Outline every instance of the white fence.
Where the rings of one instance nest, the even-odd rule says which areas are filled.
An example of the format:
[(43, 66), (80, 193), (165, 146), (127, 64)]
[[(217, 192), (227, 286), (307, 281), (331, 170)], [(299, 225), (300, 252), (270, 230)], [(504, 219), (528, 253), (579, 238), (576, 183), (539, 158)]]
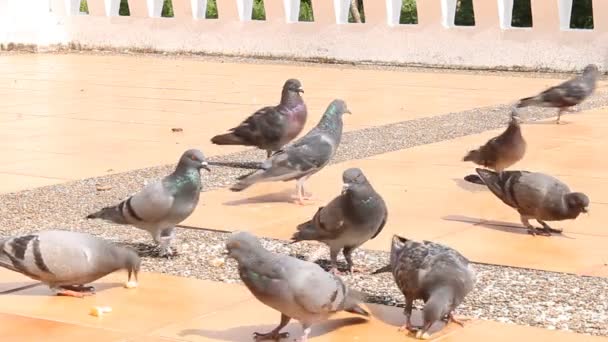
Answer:
[(418, 25), (399, 25), (401, 0), (364, 0), (366, 23), (348, 23), (349, 0), (312, 0), (315, 22), (297, 22), (301, 0), (265, 0), (266, 21), (251, 20), (252, 0), (217, 0), (219, 19), (205, 19), (206, 0), (173, 0), (174, 18), (161, 18), (163, 0), (129, 0), (130, 16), (118, 16), (120, 0), (88, 0), (89, 15), (79, 13), (80, 0), (0, 0), (0, 44), (15, 43), (32, 44), (42, 47), (60, 44), (76, 43), (88, 48), (149, 49), (164, 51), (191, 51), (220, 54), (342, 60), (485, 68), (546, 68), (560, 70), (579, 69), (589, 63), (596, 63), (605, 71), (608, 67), (608, 0), (593, 0), (594, 30), (569, 29), (570, 16), (573, 0), (532, 0), (533, 28), (511, 28), (513, 0), (474, 0), (475, 26), (455, 26), (454, 21), (457, 0), (417, 0)]

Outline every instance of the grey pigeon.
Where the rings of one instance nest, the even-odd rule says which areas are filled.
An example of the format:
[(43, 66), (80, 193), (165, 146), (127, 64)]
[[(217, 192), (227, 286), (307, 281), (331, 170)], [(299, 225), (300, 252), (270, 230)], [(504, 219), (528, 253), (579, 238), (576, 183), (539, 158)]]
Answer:
[(236, 145), (255, 146), (266, 151), (269, 158), (273, 151), (277, 151), (296, 137), (302, 130), (306, 122), (307, 116), (307, 108), (300, 94), (304, 92), (300, 81), (296, 79), (290, 79), (285, 82), (282, 91), (280, 103), (276, 106), (270, 106), (261, 108), (237, 126), (231, 129), (229, 133), (215, 136), (211, 139), (212, 143), (220, 145)]
[(359, 306), (362, 294), (348, 288), (340, 278), (325, 271), (317, 264), (301, 260), (287, 255), (275, 254), (265, 249), (257, 238), (248, 232), (234, 232), (226, 242), (227, 253), (229, 257), (233, 258), (237, 261), (239, 275), (247, 287), (258, 300), (281, 313), (281, 320), (279, 326), (267, 333), (254, 333), (256, 341), (265, 340), (277, 340), (288, 337), (288, 333), (279, 333), (293, 318), (300, 322), (304, 330), (300, 342), (306, 342), (313, 324), (325, 321), (333, 314), (339, 311), (345, 311), (366, 316), (370, 315)]
[[(475, 170), (494, 195), (495, 195), (505, 203), (519, 212), (522, 224), (527, 228), (529, 233), (535, 236), (537, 232), (549, 236), (553, 233), (563, 232), (552, 228), (543, 221), (557, 221), (577, 218), (581, 212), (586, 213), (589, 205), (589, 199), (585, 194), (578, 192), (571, 192), (568, 186), (554, 177), (542, 173), (523, 171), (505, 171), (498, 173), (479, 168)], [(542, 229), (536, 229), (529, 223), (529, 219), (534, 219), (542, 225)]]
[(331, 102), (317, 126), (301, 138), (277, 152), (263, 162), (260, 169), (239, 178), (237, 183), (231, 187), (231, 191), (241, 191), (258, 182), (283, 181), (297, 180), (297, 193), (299, 204), (303, 204), (304, 183), (309, 177), (326, 166), (335, 154), (341, 139), (343, 126), (342, 117), (343, 113), (350, 113), (344, 101), (336, 99)]
[(116, 271), (123, 269), (127, 270), (129, 282), (133, 273), (136, 281), (140, 266), (140, 258), (134, 250), (112, 244), (104, 240), (88, 234), (68, 231), (51, 230), (26, 235), (0, 239), (0, 266), (25, 275), (46, 284), (60, 295), (79, 297), (94, 294), (94, 287), (85, 285)]
[[(426, 339), (430, 338), (428, 331), (433, 324), (441, 319), (447, 319), (458, 324), (463, 325), (462, 321), (455, 318), (453, 312), (462, 302), (467, 294), (473, 289), (476, 281), (475, 271), (467, 259), (454, 249), (443, 245), (427, 241), (417, 242), (395, 235), (393, 235), (390, 256), (390, 266), (374, 273), (379, 273), (388, 269), (392, 271), (395, 281), (405, 297), (405, 310), (406, 322), (399, 330), (417, 331), (416, 337), (420, 339)], [(411, 319), (413, 303), (417, 299), (424, 300), (423, 317), (424, 324), (419, 330), (412, 326)]]
[(535, 96), (524, 98), (517, 103), (517, 107), (537, 106), (544, 107), (559, 107), (558, 116), (556, 121), (559, 125), (561, 115), (565, 109), (578, 104), (582, 102), (595, 91), (597, 79), (600, 73), (596, 65), (591, 64), (586, 66), (582, 74), (556, 86), (550, 88)]
[[(522, 159), (526, 151), (527, 144), (523, 137), (520, 125), (520, 119), (515, 110), (512, 111), (510, 122), (506, 130), (501, 134), (491, 139), (482, 146), (475, 150), (470, 151), (463, 159), (463, 161), (470, 161), (474, 163), (494, 170), (500, 172)], [(466, 180), (479, 184), (483, 184), (479, 178), (475, 175), (465, 177)]]
[(170, 244), (174, 237), (174, 227), (191, 215), (198, 203), (202, 186), (200, 172), (201, 168), (210, 171), (205, 158), (201, 151), (192, 149), (185, 152), (181, 157), (174, 172), (161, 180), (147, 185), (142, 190), (116, 205), (104, 208), (99, 211), (87, 216), (88, 219), (101, 219), (119, 224), (130, 225), (148, 231), (152, 236), (155, 242), (159, 244), (161, 256), (167, 256), (172, 254)]
[(367, 241), (376, 237), (385, 226), (387, 218), (387, 207), (381, 196), (376, 192), (360, 169), (356, 168), (350, 168), (343, 172), (343, 192), (324, 207), (320, 207), (312, 219), (298, 226), (297, 231), (292, 238), (295, 242), (310, 240), (321, 241), (330, 247), (331, 264), (332, 268), (330, 272), (339, 273), (337, 269), (337, 256), (341, 249), (348, 264), (348, 271), (353, 271), (352, 253), (355, 249)]

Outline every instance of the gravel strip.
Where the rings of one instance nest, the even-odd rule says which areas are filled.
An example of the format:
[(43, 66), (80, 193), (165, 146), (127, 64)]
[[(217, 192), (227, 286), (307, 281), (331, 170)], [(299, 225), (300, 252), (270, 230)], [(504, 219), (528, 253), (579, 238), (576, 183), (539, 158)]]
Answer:
[[(145, 183), (159, 178), (172, 171), (173, 165), (156, 167), (1, 195), (0, 220), (0, 236), (29, 233), (43, 229), (57, 228), (88, 232), (116, 242), (132, 245), (143, 255), (143, 270), (232, 283), (239, 281), (232, 262), (224, 263), (219, 259), (224, 248), (225, 233), (202, 230), (181, 229), (175, 242), (181, 255), (171, 260), (160, 259), (153, 256), (149, 233), (130, 227), (119, 226), (96, 220), (84, 220), (85, 215), (103, 206), (115, 203), (141, 188)], [(550, 329), (570, 330), (587, 334), (608, 336), (608, 279), (487, 265), (477, 265), (479, 276), (477, 287), (458, 310), (461, 315), (504, 322), (544, 327)], [(360, 158), (504, 127), (508, 118), (508, 105), (489, 108), (482, 108), (428, 118), (418, 119), (346, 133), (333, 163)], [(403, 305), (403, 299), (389, 274), (371, 276), (366, 272), (344, 277), (349, 284), (368, 293), (371, 301), (391, 305)], [(216, 167), (213, 173), (205, 174), (205, 191), (230, 185), (238, 175), (250, 171), (235, 168)], [(264, 244), (273, 251), (306, 257), (319, 248), (316, 244), (304, 243), (289, 246), (280, 241), (264, 239)], [(389, 260), (386, 252), (359, 250), (354, 255), (355, 263), (367, 265), (369, 272), (384, 265)], [(264, 151), (248, 150), (243, 152), (211, 158), (215, 161), (248, 162), (264, 159)], [(554, 117), (555, 110), (531, 109), (523, 111), (525, 120), (535, 120)], [(597, 108), (608, 105), (608, 93), (598, 93), (580, 108), (585, 109)], [(112, 187), (105, 191), (96, 191), (96, 185), (108, 185)], [(321, 264), (326, 265), (328, 260), (322, 259)]]

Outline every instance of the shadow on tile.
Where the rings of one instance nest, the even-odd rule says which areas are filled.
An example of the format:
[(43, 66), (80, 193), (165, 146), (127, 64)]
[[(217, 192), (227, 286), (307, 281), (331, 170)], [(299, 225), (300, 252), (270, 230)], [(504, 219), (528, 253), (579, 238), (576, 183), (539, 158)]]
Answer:
[(5, 283), (0, 283), (0, 288), (6, 288), (7, 290), (2, 291), (1, 290), (0, 295), (6, 294), (9, 294), (23, 290), (24, 290), (38, 286), (43, 285), (42, 283), (37, 282), (31, 283), (33, 282), (9, 282)]
[[(263, 333), (271, 331), (278, 326), (279, 316), (277, 313), (277, 324), (273, 325), (258, 325), (242, 326), (220, 330), (190, 329), (182, 330), (178, 335), (182, 337), (195, 335), (215, 340), (241, 342), (246, 340), (246, 336), (252, 336), (254, 332)], [(349, 318), (331, 319), (325, 323), (313, 325), (311, 334), (308, 337), (314, 337), (324, 335), (343, 327), (368, 323), (367, 319), (359, 317), (347, 317)], [(289, 331), (290, 335), (289, 339), (283, 339), (286, 341), (299, 337), (302, 332), (301, 325), (293, 320), (281, 331), (285, 332)]]
[(255, 203), (272, 203), (283, 202), (292, 203), (294, 200), (294, 189), (289, 188), (278, 192), (261, 195), (232, 201), (225, 202), (224, 204), (231, 206), (245, 205)]
[[(388, 325), (393, 326), (397, 329), (405, 323), (405, 315), (396, 315), (393, 309), (390, 314), (386, 307), (379, 305), (368, 305), (367, 308), (369, 309), (370, 313), (375, 319)], [(434, 338), (453, 330), (454, 325), (447, 326), (446, 322), (442, 321), (434, 323), (429, 331), (430, 335)], [(415, 308), (412, 312), (411, 320), (413, 327), (419, 327), (423, 325), (423, 311)], [(414, 337), (415, 334), (411, 332), (408, 333), (404, 332), (402, 333), (411, 336), (409, 337)], [(439, 331), (442, 334), (436, 335)]]
[[(499, 231), (522, 235), (528, 235), (526, 228), (521, 225), (514, 224), (510, 222), (498, 221), (487, 221), (469, 217), (460, 215), (450, 215), (442, 217), (443, 220), (470, 223), (474, 226), (478, 227), (482, 227)], [(550, 237), (558, 238), (573, 239), (577, 239), (563, 234), (554, 234)]]
[[(43, 283), (25, 283), (22, 282), (18, 283), (2, 283), (2, 286), (15, 286), (15, 288), (0, 293), (0, 295), (5, 294), (19, 295), (32, 296), (55, 296), (55, 293)], [(125, 283), (111, 282), (107, 283), (98, 283), (86, 284), (89, 286), (94, 286), (96, 294), (97, 293), (117, 287), (123, 287)], [(43, 291), (33, 291), (22, 292), (22, 290), (26, 290), (37, 286), (41, 286), (47, 289)]]

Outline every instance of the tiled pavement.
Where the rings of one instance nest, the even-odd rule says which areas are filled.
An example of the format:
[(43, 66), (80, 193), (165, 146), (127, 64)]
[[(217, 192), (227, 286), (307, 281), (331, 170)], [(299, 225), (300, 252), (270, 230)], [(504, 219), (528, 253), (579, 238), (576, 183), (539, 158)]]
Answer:
[[(6, 192), (171, 162), (187, 146), (200, 146), (209, 154), (229, 153), (240, 148), (220, 148), (209, 144), (208, 138), (238, 122), (245, 114), (262, 105), (275, 102), (286, 74), (303, 80), (313, 125), (331, 97), (344, 97), (355, 114), (346, 124), (346, 130), (507, 102), (556, 82), (552, 80), (493, 76), (361, 70), (333, 68), (235, 64), (148, 57), (54, 55), (0, 56), (0, 150), (4, 156), (0, 172), (0, 191)], [(461, 178), (472, 171), (472, 166), (459, 161), (464, 153), (497, 133), (489, 132), (333, 165), (310, 179), (308, 190), (315, 194), (315, 202), (302, 207), (282, 202), (292, 194), (295, 184), (260, 184), (240, 194), (222, 189), (204, 193), (200, 207), (185, 224), (216, 229), (237, 229), (245, 227), (259, 235), (288, 238), (297, 223), (308, 218), (339, 191), (341, 171), (350, 166), (362, 167), (393, 209), (385, 233), (364, 247), (387, 250), (391, 231), (419, 239), (432, 239), (454, 246), (476, 261), (608, 277), (606, 248), (608, 233), (603, 226), (608, 186), (603, 134), (607, 132), (602, 109), (568, 116), (568, 126), (538, 123), (523, 126), (530, 150), (518, 167), (551, 173), (568, 182), (573, 189), (588, 193), (592, 201), (590, 215), (554, 225), (565, 229), (564, 237), (534, 238), (509, 225), (517, 225), (517, 215), (482, 188), (462, 183)], [(54, 296), (42, 285), (16, 290), (33, 282), (27, 278), (0, 268), (0, 334), (2, 341), (249, 341), (253, 331), (268, 330), (278, 322), (278, 314), (260, 304), (241, 286), (155, 274), (142, 274), (140, 288), (133, 290), (122, 289), (123, 274), (112, 275), (98, 282), (98, 295), (84, 300)], [(404, 322), (401, 309), (372, 305), (373, 319), (367, 321), (340, 314), (327, 323), (313, 328), (313, 341), (398, 341), (409, 340), (395, 329)], [(436, 340), (447, 341), (511, 340), (603, 341), (607, 339), (477, 320), (464, 328), (449, 326)], [(87, 314), (93, 305), (112, 306), (113, 312), (99, 319)], [(301, 330), (294, 322), (287, 329), (296, 337)], [(171, 133), (171, 127), (184, 127), (184, 134)]]

